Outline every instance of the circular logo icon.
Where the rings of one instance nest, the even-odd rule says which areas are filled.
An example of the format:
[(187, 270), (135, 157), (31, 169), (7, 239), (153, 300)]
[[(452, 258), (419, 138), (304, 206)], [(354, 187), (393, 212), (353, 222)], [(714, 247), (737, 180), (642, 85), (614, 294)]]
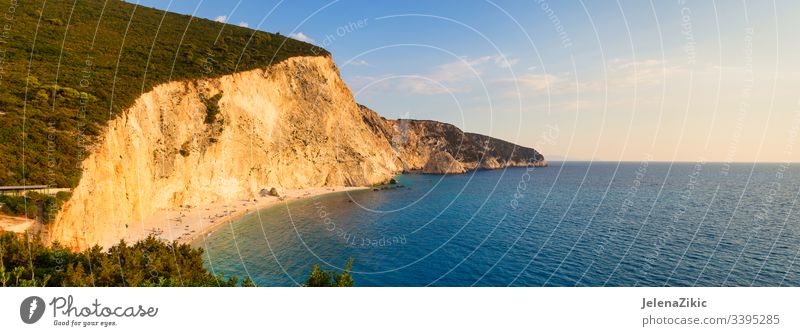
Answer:
[(23, 322), (27, 324), (33, 324), (37, 322), (43, 315), (45, 310), (45, 303), (43, 299), (37, 296), (32, 296), (23, 300), (20, 307), (20, 316)]

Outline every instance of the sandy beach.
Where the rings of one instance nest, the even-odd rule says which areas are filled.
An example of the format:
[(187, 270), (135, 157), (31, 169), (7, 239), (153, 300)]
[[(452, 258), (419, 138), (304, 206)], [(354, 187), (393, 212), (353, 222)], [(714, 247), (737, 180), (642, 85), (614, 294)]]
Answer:
[(270, 196), (259, 197), (255, 199), (246, 199), (234, 201), (216, 203), (194, 207), (186, 207), (159, 211), (143, 220), (126, 224), (126, 231), (123, 238), (128, 242), (140, 241), (150, 235), (154, 235), (164, 240), (187, 243), (212, 232), (225, 224), (229, 224), (247, 214), (262, 209), (289, 201), (331, 193), (367, 189), (366, 187), (320, 187), (295, 190), (282, 191), (280, 197)]

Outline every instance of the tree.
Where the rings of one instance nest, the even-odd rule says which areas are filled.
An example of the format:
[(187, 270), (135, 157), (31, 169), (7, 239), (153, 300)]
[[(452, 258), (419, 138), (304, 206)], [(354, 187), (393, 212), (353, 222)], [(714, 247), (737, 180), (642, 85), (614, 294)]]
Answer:
[[(74, 252), (56, 243), (51, 246), (44, 245), (37, 237), (22, 236), (9, 232), (0, 234), (0, 286), (55, 286), (86, 287), (145, 286), (228, 287), (240, 285), (238, 278), (208, 272), (203, 265), (203, 250), (193, 248), (189, 245), (163, 241), (152, 236), (131, 245), (123, 241), (105, 251), (101, 247), (96, 246), (82, 252)], [(254, 286), (248, 277), (241, 282), (242, 286)]]
[(316, 264), (313, 266), (311, 274), (306, 282), (305, 287), (351, 287), (355, 284), (350, 273), (353, 263), (353, 258), (351, 257), (346, 264), (344, 272), (341, 274), (335, 271), (323, 271)]

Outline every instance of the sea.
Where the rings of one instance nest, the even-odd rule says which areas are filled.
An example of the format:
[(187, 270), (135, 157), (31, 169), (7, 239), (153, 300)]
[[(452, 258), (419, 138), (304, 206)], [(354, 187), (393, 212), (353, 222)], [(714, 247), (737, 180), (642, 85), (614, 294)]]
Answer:
[(800, 168), (797, 164), (628, 162), (551, 162), (549, 167), (484, 170), (458, 175), (403, 174), (396, 177), (399, 184), (291, 201), (244, 216), (191, 243), (204, 249), (205, 266), (214, 272), (241, 278), (250, 277), (258, 286), (298, 286), (304, 284), (315, 264), (324, 270), (341, 272), (352, 257), (351, 273), (356, 286), (794, 286), (800, 286), (800, 208), (797, 201), (800, 190)]

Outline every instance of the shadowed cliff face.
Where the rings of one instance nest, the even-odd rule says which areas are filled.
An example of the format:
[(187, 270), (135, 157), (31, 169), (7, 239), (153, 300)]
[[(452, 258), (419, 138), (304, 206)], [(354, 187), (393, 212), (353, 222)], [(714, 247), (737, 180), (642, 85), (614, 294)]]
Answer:
[(133, 106), (110, 122), (99, 143), (84, 162), (82, 179), (56, 219), (49, 238), (80, 249), (96, 244), (109, 246), (125, 235), (126, 224), (146, 218), (159, 210), (257, 198), (261, 190), (274, 187), (288, 189), (330, 186), (368, 186), (386, 182), (395, 174), (405, 171), (420, 171), (426, 173), (461, 173), (473, 169), (546, 164), (542, 156), (533, 150), (481, 135), (466, 133), (451, 125), (432, 121), (386, 120), (355, 102), (349, 89), (340, 78), (338, 70), (329, 57), (294, 57), (262, 70), (253, 70), (213, 79), (162, 84), (137, 99)]

